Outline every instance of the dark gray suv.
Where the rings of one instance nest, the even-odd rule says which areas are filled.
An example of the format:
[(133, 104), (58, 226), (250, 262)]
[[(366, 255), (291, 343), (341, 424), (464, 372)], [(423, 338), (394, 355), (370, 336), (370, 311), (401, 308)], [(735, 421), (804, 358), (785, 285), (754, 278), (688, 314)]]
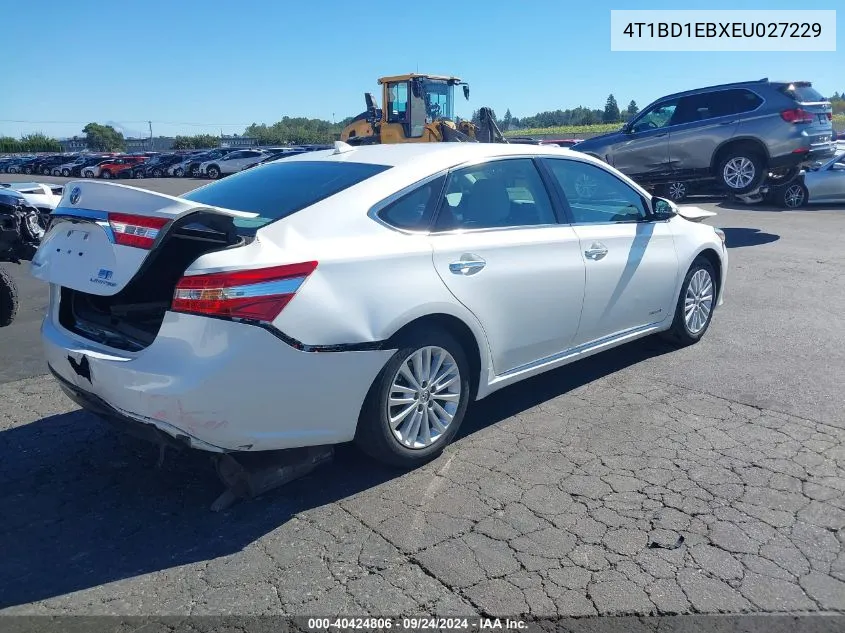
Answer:
[(666, 96), (649, 105), (618, 131), (591, 138), (575, 145), (572, 149), (596, 156), (645, 186), (660, 185), (674, 199), (682, 198), (687, 186), (697, 182), (715, 180), (720, 187), (736, 194), (748, 193), (761, 185), (770, 172), (775, 179), (787, 177), (804, 164), (832, 155), (834, 151), (831, 103), (815, 90), (809, 82), (777, 82), (763, 79), (703, 88)]

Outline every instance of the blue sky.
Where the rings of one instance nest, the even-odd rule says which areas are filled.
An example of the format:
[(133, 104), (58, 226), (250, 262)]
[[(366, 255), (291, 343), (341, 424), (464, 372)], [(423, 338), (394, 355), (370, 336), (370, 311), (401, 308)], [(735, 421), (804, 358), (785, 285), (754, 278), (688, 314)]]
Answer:
[(154, 135), (209, 132), (240, 133), (249, 122), (275, 122), (285, 115), (340, 119), (363, 111), (363, 92), (376, 91), (378, 76), (416, 71), (460, 76), (471, 84), (470, 103), (461, 100), (457, 114), (464, 116), (482, 105), (492, 106), (500, 117), (508, 107), (515, 116), (575, 106), (601, 107), (611, 91), (622, 107), (634, 98), (641, 107), (663, 94), (704, 85), (755, 78), (808, 79), (824, 94), (845, 90), (845, 36), (838, 35), (838, 52), (772, 53), (647, 53), (610, 51), (610, 9), (628, 9), (835, 9), (839, 5), (837, 33), (845, 33), (845, 6), (838, 0), (743, 0), (631, 1), (521, 0), (517, 2), (371, 3), (314, 0), (306, 3), (277, 0), (218, 0), (188, 1), (146, 0), (136, 3), (78, 0), (62, 3), (7, 2), (3, 8), (2, 70), (3, 88), (0, 92), (0, 133), (14, 136), (38, 130), (57, 137), (78, 134), (86, 121), (111, 122), (129, 134), (147, 134), (147, 120), (152, 120)]

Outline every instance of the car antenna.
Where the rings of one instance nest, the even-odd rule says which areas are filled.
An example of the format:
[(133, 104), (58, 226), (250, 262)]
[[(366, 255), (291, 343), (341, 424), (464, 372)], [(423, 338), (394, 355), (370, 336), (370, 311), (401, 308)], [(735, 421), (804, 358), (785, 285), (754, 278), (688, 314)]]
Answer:
[(334, 142), (334, 148), (333, 155), (349, 152), (355, 150), (355, 147), (344, 142), (339, 140)]

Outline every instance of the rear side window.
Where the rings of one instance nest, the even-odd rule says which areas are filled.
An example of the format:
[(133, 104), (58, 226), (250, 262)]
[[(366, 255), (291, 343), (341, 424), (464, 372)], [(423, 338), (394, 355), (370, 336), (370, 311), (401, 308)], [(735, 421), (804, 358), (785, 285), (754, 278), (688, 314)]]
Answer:
[(442, 176), (417, 187), (383, 208), (378, 212), (378, 216), (383, 222), (400, 229), (412, 231), (428, 230), (446, 178)]
[(234, 210), (258, 213), (259, 217), (252, 219), (235, 219), (235, 225), (244, 228), (258, 228), (276, 220), (281, 219), (346, 189), (386, 170), (390, 166), (334, 161), (285, 161), (277, 163), (271, 163), (233, 175), (186, 194), (182, 198), (196, 202)]
[(809, 84), (787, 84), (780, 89), (782, 93), (796, 101), (802, 103), (827, 101), (824, 97)]

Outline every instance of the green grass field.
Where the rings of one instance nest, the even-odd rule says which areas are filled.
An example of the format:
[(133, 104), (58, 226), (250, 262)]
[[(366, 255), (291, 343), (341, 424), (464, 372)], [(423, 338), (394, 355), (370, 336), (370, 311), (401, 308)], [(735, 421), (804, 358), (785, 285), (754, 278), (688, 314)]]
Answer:
[[(616, 123), (612, 124), (600, 124), (580, 126), (562, 126), (543, 128), (535, 128), (515, 130), (505, 132), (505, 137), (518, 136), (540, 136), (551, 135), (565, 137), (572, 135), (594, 135), (614, 131), (621, 127), (621, 123)], [(838, 114), (833, 117), (834, 124), (837, 129), (841, 129), (845, 128), (845, 114)]]

